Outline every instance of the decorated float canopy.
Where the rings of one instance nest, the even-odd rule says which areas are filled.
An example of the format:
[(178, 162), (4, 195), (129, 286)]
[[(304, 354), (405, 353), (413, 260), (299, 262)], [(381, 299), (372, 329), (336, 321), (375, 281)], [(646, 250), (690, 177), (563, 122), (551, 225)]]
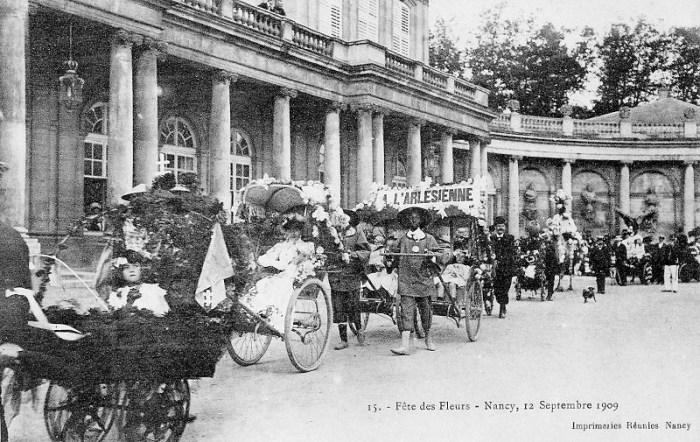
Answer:
[(297, 207), (309, 205), (319, 205), (327, 207), (330, 203), (330, 193), (325, 185), (319, 182), (313, 181), (302, 181), (286, 183), (279, 182), (271, 178), (266, 177), (261, 180), (253, 182), (243, 189), (242, 198), (243, 203), (249, 206), (255, 206), (281, 213), (285, 213)]
[(483, 179), (471, 180), (458, 183), (443, 185), (434, 185), (429, 181), (422, 182), (417, 186), (405, 188), (382, 186), (376, 186), (372, 191), (368, 199), (357, 206), (357, 210), (363, 214), (372, 221), (394, 218), (399, 211), (411, 207), (419, 207), (431, 211), (436, 219), (451, 217), (468, 216), (476, 218), (483, 224), (486, 216), (486, 183)]

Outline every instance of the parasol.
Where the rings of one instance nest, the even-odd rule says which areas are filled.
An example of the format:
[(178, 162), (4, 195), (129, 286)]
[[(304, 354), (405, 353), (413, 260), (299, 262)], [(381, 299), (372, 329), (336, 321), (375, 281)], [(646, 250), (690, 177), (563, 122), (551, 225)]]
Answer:
[(286, 213), (291, 209), (301, 205), (306, 205), (300, 188), (291, 185), (279, 184), (260, 185), (254, 184), (246, 188), (243, 195), (243, 201), (245, 204), (258, 206), (281, 213)]

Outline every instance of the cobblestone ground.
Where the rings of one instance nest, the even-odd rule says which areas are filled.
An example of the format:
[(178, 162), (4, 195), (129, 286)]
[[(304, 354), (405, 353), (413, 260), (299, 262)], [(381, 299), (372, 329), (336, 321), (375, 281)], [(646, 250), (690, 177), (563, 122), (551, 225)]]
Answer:
[[(289, 362), (282, 341), (275, 341), (258, 365), (240, 368), (227, 355), (219, 364), (214, 378), (191, 381), (192, 397), (191, 411), (198, 418), (187, 427), (181, 441), (383, 441), (687, 441), (700, 441), (700, 368), (699, 283), (682, 284), (679, 293), (661, 293), (661, 286), (608, 287), (607, 294), (597, 296), (597, 302), (583, 303), (581, 288), (595, 284), (591, 278), (577, 278), (574, 292), (558, 293), (553, 302), (541, 302), (537, 299), (511, 300), (506, 320), (485, 316), (479, 341), (470, 343), (463, 328), (439, 316), (434, 323), (438, 351), (428, 352), (421, 341), (411, 356), (392, 356), (389, 349), (398, 344), (398, 332), (388, 319), (371, 316), (366, 344), (341, 351), (330, 350), (318, 371), (299, 374)], [(48, 441), (40, 416), (26, 403), (21, 416), (11, 426), (12, 441)], [(594, 425), (622, 427), (618, 429), (593, 429)]]

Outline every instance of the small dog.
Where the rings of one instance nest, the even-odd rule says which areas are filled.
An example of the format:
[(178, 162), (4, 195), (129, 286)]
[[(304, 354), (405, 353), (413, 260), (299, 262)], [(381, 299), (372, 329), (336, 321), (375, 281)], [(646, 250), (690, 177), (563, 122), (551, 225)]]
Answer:
[(584, 299), (584, 303), (588, 303), (588, 299), (593, 299), (596, 303), (597, 301), (595, 297), (595, 288), (593, 287), (589, 287), (585, 289), (584, 289), (582, 293)]

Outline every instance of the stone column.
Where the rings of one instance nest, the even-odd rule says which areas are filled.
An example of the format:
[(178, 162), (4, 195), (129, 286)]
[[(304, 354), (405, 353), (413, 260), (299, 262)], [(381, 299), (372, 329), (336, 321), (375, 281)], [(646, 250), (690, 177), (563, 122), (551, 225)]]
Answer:
[(141, 47), (142, 51), (135, 60), (134, 91), (134, 179), (136, 183), (143, 183), (150, 185), (158, 173), (159, 147), (157, 63), (159, 55), (165, 51), (166, 44), (146, 36)]
[(273, 169), (274, 177), (283, 180), (291, 180), (291, 131), (290, 108), (290, 99), (297, 97), (298, 91), (287, 88), (281, 88), (275, 97), (274, 104), (273, 127)]
[(385, 158), (384, 135), (384, 114), (380, 111), (375, 111), (372, 118), (373, 155), (374, 156), (373, 161), (374, 166), (373, 181), (379, 184), (385, 184)]
[(331, 195), (334, 203), (340, 205), (341, 203), (341, 184), (342, 180), (341, 171), (340, 148), (340, 111), (342, 108), (342, 104), (338, 102), (331, 102), (326, 110), (325, 123), (324, 143), (325, 147), (324, 154), (324, 182), (330, 189)]
[(418, 185), (422, 179), (421, 141), (421, 127), (424, 123), (424, 121), (419, 119), (413, 119), (410, 123), (408, 129), (407, 156), (407, 184), (409, 187)]
[(115, 203), (122, 202), (121, 197), (134, 186), (133, 166), (134, 160), (133, 126), (134, 122), (133, 115), (132, 46), (138, 37), (124, 30), (118, 30), (112, 35), (110, 65), (109, 108), (108, 170), (107, 177), (108, 191), (108, 203)]
[(480, 157), (481, 151), (481, 145), (480, 140), (476, 139), (474, 140), (469, 140), (470, 150), (470, 178), (475, 179), (481, 176), (481, 161)]
[(212, 75), (212, 95), (209, 132), (210, 164), (210, 195), (222, 202), (226, 213), (229, 213), (232, 206), (231, 189), (231, 120), (230, 97), (230, 83), (238, 78), (235, 75), (225, 71), (218, 71)]
[(562, 189), (569, 198), (566, 203), (566, 211), (571, 214), (572, 208), (572, 202), (573, 198), (572, 191), (572, 165), (575, 161), (571, 159), (564, 159), (564, 162), (562, 170)]
[(620, 172), (620, 188), (619, 199), (620, 209), (626, 213), (630, 213), (631, 208), (630, 203), (630, 175), (629, 166), (633, 162), (622, 162)]
[(356, 198), (359, 202), (368, 197), (371, 190), (373, 179), (373, 163), (372, 118), (372, 108), (369, 106), (361, 106), (356, 109), (357, 113), (357, 139), (358, 143), (357, 148), (357, 172), (356, 176), (357, 194)]
[(684, 231), (687, 232), (695, 228), (695, 186), (694, 161), (687, 161), (685, 170), (684, 183)]
[(514, 156), (510, 158), (509, 165), (509, 174), (508, 187), (509, 191), (508, 196), (508, 227), (509, 233), (513, 235), (517, 238), (519, 235), (519, 215), (520, 211), (519, 188), (519, 161), (523, 158)]
[(454, 130), (447, 129), (441, 133), (441, 167), (442, 183), (450, 183), (454, 182), (454, 155), (453, 142)]
[(481, 176), (488, 176), (488, 156), (487, 149), (489, 143), (486, 141), (481, 141), (480, 157), (480, 161), (481, 165), (480, 166)]
[(27, 36), (28, 16), (28, 0), (0, 0), (0, 73), (0, 160), (6, 167), (0, 164), (0, 212), (0, 218), (15, 227), (25, 227), (27, 202), (26, 179), (27, 144), (26, 139), (26, 55), (25, 45)]

